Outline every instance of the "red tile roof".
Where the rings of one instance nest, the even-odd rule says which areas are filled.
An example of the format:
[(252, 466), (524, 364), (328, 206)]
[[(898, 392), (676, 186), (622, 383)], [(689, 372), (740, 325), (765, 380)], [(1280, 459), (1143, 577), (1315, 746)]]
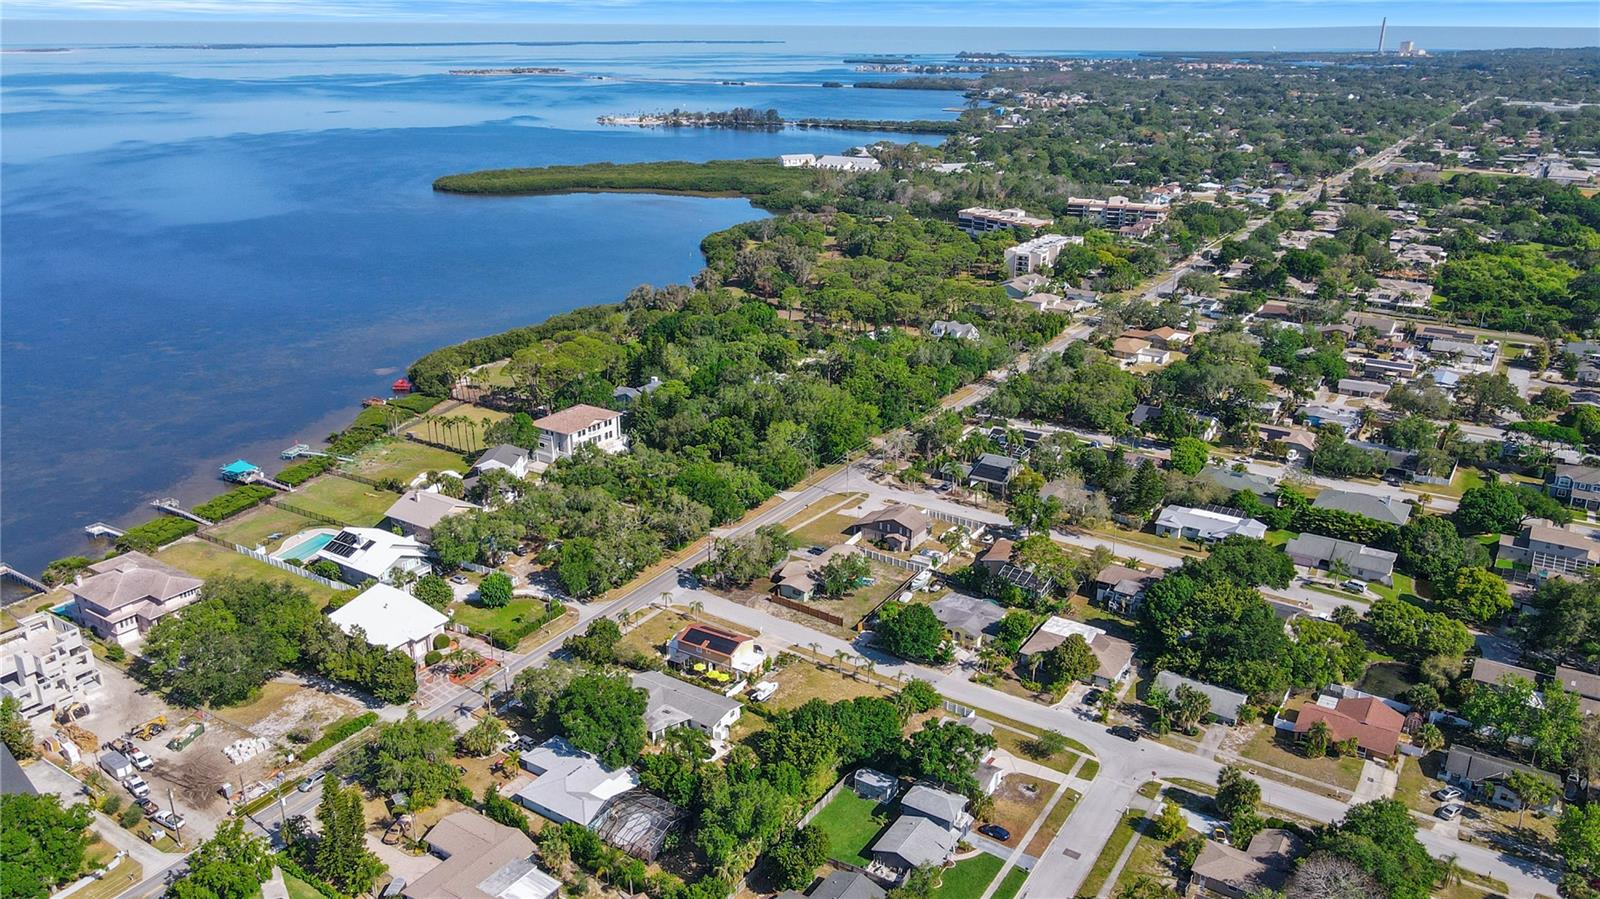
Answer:
[(1396, 753), (1405, 717), (1375, 697), (1341, 699), (1333, 709), (1312, 703), (1301, 708), (1293, 731), (1298, 734), (1306, 733), (1318, 721), (1326, 722), (1334, 740), (1341, 741), (1354, 737), (1361, 748), (1374, 755), (1388, 757)]

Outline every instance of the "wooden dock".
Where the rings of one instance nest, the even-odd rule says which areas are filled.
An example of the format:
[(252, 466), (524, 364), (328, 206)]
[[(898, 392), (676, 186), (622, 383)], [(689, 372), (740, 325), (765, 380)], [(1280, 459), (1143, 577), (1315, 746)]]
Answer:
[(213, 526), (213, 522), (183, 508), (177, 499), (168, 497), (157, 500), (151, 502), (151, 506), (162, 512), (178, 516), (193, 521), (202, 526)]
[(52, 589), (39, 580), (0, 561), (0, 578), (9, 578), (30, 588), (40, 593), (47, 593)]
[(83, 527), (85, 534), (91, 538), (102, 539), (114, 539), (124, 536), (125, 531), (102, 521), (97, 521)]

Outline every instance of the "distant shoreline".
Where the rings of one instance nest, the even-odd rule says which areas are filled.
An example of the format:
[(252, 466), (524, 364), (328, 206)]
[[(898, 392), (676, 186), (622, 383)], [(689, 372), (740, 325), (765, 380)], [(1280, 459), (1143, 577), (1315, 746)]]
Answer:
[(560, 75), (568, 74), (568, 70), (558, 67), (509, 67), (507, 68), (456, 69), (448, 70), (447, 74), (453, 76), (481, 77), (490, 76)]

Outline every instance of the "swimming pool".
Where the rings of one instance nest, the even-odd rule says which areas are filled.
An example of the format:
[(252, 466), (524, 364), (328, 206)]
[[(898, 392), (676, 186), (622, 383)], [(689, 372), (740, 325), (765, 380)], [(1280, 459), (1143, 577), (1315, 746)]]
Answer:
[(332, 540), (335, 535), (331, 533), (320, 533), (314, 535), (290, 549), (278, 553), (277, 557), (284, 560), (292, 559), (302, 561), (308, 560), (319, 550)]

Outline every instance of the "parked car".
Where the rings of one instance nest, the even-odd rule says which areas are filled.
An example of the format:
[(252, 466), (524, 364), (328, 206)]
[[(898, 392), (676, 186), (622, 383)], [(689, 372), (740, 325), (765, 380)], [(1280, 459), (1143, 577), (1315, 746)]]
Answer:
[(1139, 738), (1139, 734), (1133, 727), (1125, 725), (1118, 725), (1107, 729), (1108, 733), (1131, 742), (1136, 742)]
[(997, 824), (985, 824), (978, 827), (978, 832), (999, 842), (1005, 842), (1009, 840), (1011, 835), (1007, 829)]
[(299, 793), (311, 792), (325, 777), (325, 772), (320, 771), (307, 776), (300, 784), (297, 789)]
[(169, 830), (179, 830), (183, 828), (186, 822), (184, 818), (181, 814), (170, 812), (163, 812), (152, 817), (152, 821), (157, 824)]
[(154, 816), (160, 812), (160, 808), (152, 799), (147, 798), (136, 800), (136, 803), (147, 816)]
[(150, 796), (150, 789), (148, 784), (139, 776), (135, 774), (126, 778), (123, 782), (125, 789), (137, 799), (144, 799)]
[(1435, 791), (1432, 795), (1433, 798), (1441, 802), (1450, 803), (1454, 803), (1461, 799), (1463, 795), (1462, 791), (1455, 787), (1445, 787)]
[(457, 585), (465, 585), (469, 583), (468, 578), (463, 574), (456, 574), (449, 578), (450, 582)]
[(1098, 704), (1103, 693), (1098, 689), (1091, 689), (1085, 693), (1082, 699), (1082, 704), (1092, 706)]
[(130, 745), (124, 753), (137, 770), (142, 771), (147, 771), (154, 767), (154, 761), (142, 750), (135, 746)]
[(1456, 803), (1452, 803), (1440, 807), (1435, 813), (1437, 817), (1447, 821), (1453, 820), (1459, 816), (1463, 809), (1461, 805)]
[(1346, 580), (1339, 586), (1347, 592), (1358, 594), (1364, 594), (1367, 589), (1366, 584), (1358, 580)]

